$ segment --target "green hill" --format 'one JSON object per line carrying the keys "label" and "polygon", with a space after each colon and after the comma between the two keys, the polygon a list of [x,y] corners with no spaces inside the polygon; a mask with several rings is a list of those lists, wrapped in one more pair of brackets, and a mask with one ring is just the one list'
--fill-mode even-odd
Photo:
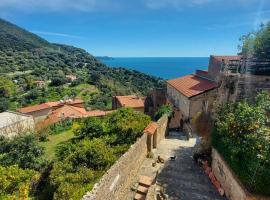
{"label": "green hill", "polygon": [[[145,95],[150,90],[159,87],[163,87],[163,81],[155,77],[151,76],[135,71],[122,68],[110,68],[96,59],[96,58],[84,50],[76,47],[66,45],[50,43],[42,38],[19,27],[4,20],[0,19],[0,74],[16,82],[14,91],[11,95],[5,96],[2,102],[8,102],[9,109],[13,109],[30,104],[34,104],[50,100],[58,100],[64,96],[79,95],[84,98],[88,106],[94,108],[110,108],[110,97],[113,95],[122,95],[134,93],[141,95]],[[83,95],[75,88],[81,84],[87,84],[95,87],[99,90],[92,93],[84,93]],[[35,87],[34,80],[43,80],[47,82],[48,87],[41,89]],[[74,74],[79,78],[73,83],[68,86],[65,76],[69,74]],[[5,92],[1,91],[1,79],[0,82],[0,94]],[[2,80],[2,85],[6,84]]]}

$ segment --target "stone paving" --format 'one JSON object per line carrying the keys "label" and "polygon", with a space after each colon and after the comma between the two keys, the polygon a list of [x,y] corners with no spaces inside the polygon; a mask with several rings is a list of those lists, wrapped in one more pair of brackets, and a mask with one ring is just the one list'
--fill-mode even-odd
{"label": "stone paving", "polygon": [[[146,158],[141,168],[140,175],[145,175],[154,178],[158,171],[157,181],[157,185],[160,185],[164,190],[167,195],[169,200],[225,200],[225,197],[221,197],[217,191],[211,183],[208,177],[204,172],[193,160],[192,156],[195,148],[196,141],[197,140],[193,138],[188,141],[182,136],[178,133],[170,132],[169,136],[161,142],[158,149],[154,151],[154,159]],[[157,156],[161,156],[165,160],[164,164],[157,163],[156,167],[152,167],[152,164],[157,157]],[[171,162],[170,158],[172,156],[176,156],[176,160]]]}

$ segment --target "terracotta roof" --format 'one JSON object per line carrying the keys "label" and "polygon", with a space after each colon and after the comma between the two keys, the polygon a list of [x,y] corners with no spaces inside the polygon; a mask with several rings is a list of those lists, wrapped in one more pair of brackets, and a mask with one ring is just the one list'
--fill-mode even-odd
{"label": "terracotta roof", "polygon": [[76,107],[71,105],[65,105],[53,111],[46,119],[36,125],[37,129],[39,130],[50,125],[58,122],[62,120],[63,119],[71,118],[72,119],[88,117],[99,117],[104,116],[114,111],[109,111],[95,110],[87,111],[83,108]]}
{"label": "terracotta roof", "polygon": [[212,89],[216,88],[218,85],[214,82],[204,78],[194,75],[188,75],[186,76],[170,80],[169,80],[166,82],[177,90],[184,95],[189,98],[197,95]]}
{"label": "terracotta roof", "polygon": [[76,99],[74,100],[69,102],[69,101],[62,102],[58,101],[52,102],[47,102],[42,104],[31,106],[24,107],[17,110],[18,112],[23,113],[30,113],[36,111],[43,110],[48,108],[67,105],[71,105],[83,103],[84,101],[80,99]]}
{"label": "terracotta roof", "polygon": [[150,135],[154,134],[158,127],[158,124],[156,122],[152,122],[149,124],[148,125],[144,130],[143,132],[148,134],[152,134]]}
{"label": "terracotta roof", "polygon": [[240,60],[241,58],[241,56],[218,56],[212,55],[212,57],[219,61],[225,61],[236,60]]}
{"label": "terracotta roof", "polygon": [[42,110],[49,108],[51,107],[47,104],[45,103],[41,104],[32,106],[24,107],[20,109],[17,110],[18,112],[23,113],[30,113],[35,111]]}
{"label": "terracotta roof", "polygon": [[131,95],[127,96],[117,96],[115,97],[119,102],[122,107],[139,108],[144,107],[144,100],[141,98],[134,95]]}

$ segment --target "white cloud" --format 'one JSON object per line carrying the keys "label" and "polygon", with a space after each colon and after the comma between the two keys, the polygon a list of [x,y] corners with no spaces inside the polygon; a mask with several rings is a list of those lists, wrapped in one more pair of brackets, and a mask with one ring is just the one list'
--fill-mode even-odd
{"label": "white cloud", "polygon": [[[223,7],[226,6],[238,6],[242,7],[251,5],[255,5],[255,7],[258,3],[258,0],[145,0],[145,6],[151,9],[155,9],[172,8],[180,10],[188,7],[192,7],[208,5],[212,6],[213,4],[217,4]],[[261,0],[259,1],[263,1],[265,0]]]}
{"label": "white cloud", "polygon": [[218,0],[146,0],[146,5],[148,8],[155,9],[160,9],[168,7],[172,7],[177,9],[181,9],[187,7],[199,6],[200,5],[208,4],[215,1],[220,1]]}
{"label": "white cloud", "polygon": [[70,38],[85,39],[85,38],[80,36],[74,35],[63,33],[50,32],[44,31],[40,31],[32,30],[34,31],[30,31],[36,34],[42,35],[53,36],[65,37]]}
{"label": "white cloud", "polygon": [[0,0],[0,9],[14,9],[24,11],[64,11],[68,10],[73,11],[80,11],[87,12],[106,8],[111,7],[114,9],[116,8],[111,0]]}

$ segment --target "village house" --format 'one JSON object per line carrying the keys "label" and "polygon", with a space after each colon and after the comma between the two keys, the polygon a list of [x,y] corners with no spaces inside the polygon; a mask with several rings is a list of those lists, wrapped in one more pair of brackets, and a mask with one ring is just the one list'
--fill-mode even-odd
{"label": "village house", "polygon": [[78,79],[77,78],[75,75],[66,75],[66,77],[69,82],[72,82]]}
{"label": "village house", "polygon": [[140,97],[134,95],[131,95],[127,96],[114,96],[112,102],[112,108],[113,110],[124,107],[127,108],[132,108],[136,111],[144,112],[144,99],[143,99]]}
{"label": "village house", "polygon": [[45,81],[38,80],[38,81],[33,82],[35,83],[37,87],[42,88],[44,88],[46,85]]}
{"label": "village house", "polygon": [[34,130],[34,121],[32,116],[14,112],[8,111],[0,113],[0,136],[9,137],[13,137],[17,135],[22,134],[26,132],[30,132]]}
{"label": "village house", "polygon": [[64,105],[54,110],[42,121],[41,121],[36,125],[37,129],[38,130],[58,122],[69,119],[76,119],[88,117],[102,117],[114,111],[92,110],[88,111],[83,107],[79,107],[69,104],[64,104]]}
{"label": "village house", "polygon": [[69,99],[67,100],[62,100],[54,102],[49,102],[37,105],[29,106],[18,109],[17,111],[24,114],[30,115],[34,118],[35,122],[38,122],[43,120],[50,114],[55,110],[65,105],[69,105],[80,108],[84,108],[84,104],[83,100],[79,99]]}
{"label": "village house", "polygon": [[211,110],[214,102],[216,98],[217,91],[217,87],[218,87],[217,83],[200,75],[200,70],[198,74],[193,74],[178,78],[167,81],[167,97],[169,102],[173,107],[173,114],[170,125],[170,128],[179,128],[181,132],[182,130],[192,135],[191,119],[201,112],[207,112]]}

